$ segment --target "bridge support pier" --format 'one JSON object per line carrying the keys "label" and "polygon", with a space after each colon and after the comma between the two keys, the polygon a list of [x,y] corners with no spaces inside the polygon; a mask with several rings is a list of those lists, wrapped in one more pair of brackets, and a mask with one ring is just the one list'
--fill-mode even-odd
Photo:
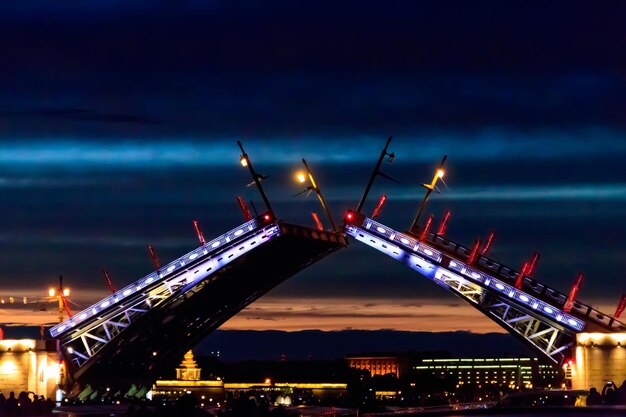
{"label": "bridge support pier", "polygon": [[573,361],[572,378],[572,389],[588,389],[595,386],[600,392],[608,380],[612,381],[619,386],[626,380],[626,333],[578,333]]}

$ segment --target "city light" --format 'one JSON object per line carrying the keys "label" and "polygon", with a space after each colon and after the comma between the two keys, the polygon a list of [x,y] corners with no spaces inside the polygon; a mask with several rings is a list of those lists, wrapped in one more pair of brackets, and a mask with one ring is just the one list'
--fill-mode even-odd
{"label": "city light", "polygon": [[427,190],[412,223],[409,230],[414,231],[419,227],[419,221],[427,203],[432,192],[441,193],[437,186],[437,182],[440,178],[443,182],[443,176],[445,175],[445,171],[443,168],[447,159],[447,155],[444,155],[439,167],[436,171],[430,184],[426,183],[420,184]]}
{"label": "city light", "polygon": [[261,181],[267,178],[267,176],[257,173],[254,168],[249,158],[242,145],[241,141],[236,141],[241,151],[240,162],[243,167],[247,167],[249,171],[253,181],[246,186],[250,186],[255,185],[259,192],[266,208],[269,213],[275,218],[274,212],[272,208],[269,200],[262,186]]}
{"label": "city light", "polygon": [[50,297],[54,297],[56,293],[55,289],[54,288],[50,288],[48,293]]}
{"label": "city light", "polygon": [[63,288],[63,295],[67,297],[68,296],[70,295],[70,290],[69,288],[65,288],[64,290]]}
{"label": "city light", "polygon": [[296,194],[296,196],[305,193],[309,194],[312,190],[315,192],[322,207],[323,208],[330,223],[333,231],[337,230],[336,226],[331,213],[319,187],[315,180],[312,172],[304,158],[302,158],[302,162],[305,168],[306,173],[302,172],[297,172],[295,178],[300,183],[304,183],[308,177],[310,184],[302,191]]}

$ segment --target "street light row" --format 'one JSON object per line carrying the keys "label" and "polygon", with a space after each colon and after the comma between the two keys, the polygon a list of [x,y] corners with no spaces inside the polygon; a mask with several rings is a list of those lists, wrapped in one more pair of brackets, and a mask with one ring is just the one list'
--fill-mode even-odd
{"label": "street light row", "polygon": [[[315,192],[321,205],[325,212],[331,225],[332,231],[338,231],[331,213],[320,189],[305,159],[302,157],[302,162],[305,168],[304,172],[297,172],[295,176],[298,183],[305,183],[308,179],[310,184],[302,191],[295,195],[306,193]],[[394,161],[395,153],[387,150],[392,138],[389,137],[380,155],[364,192],[357,206],[356,212],[360,212],[362,208],[375,179],[378,175],[396,182],[399,182],[392,177],[382,172],[380,168],[383,161],[386,156],[389,163]],[[442,181],[445,174],[444,166],[448,155],[445,155],[439,167],[435,173],[431,183],[420,184],[427,189],[424,198],[413,221],[409,230],[414,233],[418,228],[420,217],[429,198],[432,192],[441,193],[436,183],[440,180]],[[243,167],[247,167],[250,171],[253,181],[248,185],[256,184],[269,213],[275,218],[274,213],[263,189],[260,181],[266,177],[257,173],[254,169],[248,155],[245,151],[240,141],[237,141],[242,153],[240,156],[240,162]],[[383,198],[376,211],[379,212],[386,198]],[[319,226],[317,215],[313,212],[313,216]]]}
{"label": "street light row", "polygon": [[[295,174],[296,181],[301,184],[308,183],[303,191],[295,195],[315,192],[331,226],[331,231],[338,231],[337,227],[320,187],[316,181],[310,168],[305,159],[301,158],[304,166],[304,171],[300,171]],[[261,183],[267,177],[256,172],[249,157],[240,141],[236,141],[241,151],[240,164],[249,170],[253,180],[249,185],[255,185],[260,193],[267,210],[266,216],[276,217]],[[392,139],[389,137],[382,151],[361,199],[355,212],[360,212],[376,177],[380,176],[398,182],[398,181],[384,173],[379,169],[386,156],[389,163],[394,161],[395,153],[386,151]],[[410,230],[415,231],[418,225],[419,218],[430,195],[433,191],[440,192],[436,185],[438,181],[443,179],[445,172],[443,168],[447,157],[444,157],[430,184],[422,184],[427,190]],[[51,287],[48,293],[49,297],[58,297],[59,307],[59,321],[63,322],[63,310],[65,309],[70,317],[71,313],[67,299],[70,295],[70,289],[63,286],[62,277],[60,277],[59,288]],[[149,251],[158,269],[158,259],[152,247],[148,245]],[[103,270],[109,288],[115,291],[107,271]],[[194,226],[202,243],[203,237],[196,220]],[[319,229],[323,228],[316,213],[312,213],[313,217],[317,224]],[[385,199],[383,198],[376,210],[379,211]]]}

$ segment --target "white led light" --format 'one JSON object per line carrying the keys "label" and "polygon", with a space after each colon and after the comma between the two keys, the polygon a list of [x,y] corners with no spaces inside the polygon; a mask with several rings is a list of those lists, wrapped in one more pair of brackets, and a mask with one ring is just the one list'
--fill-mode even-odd
{"label": "white led light", "polygon": [[475,279],[480,279],[481,277],[482,276],[478,273],[474,271],[473,270],[470,274],[471,277]]}
{"label": "white led light", "polygon": [[572,319],[568,319],[568,323],[573,326],[578,326],[578,322],[576,322],[576,321]]}
{"label": "white led light", "polygon": [[486,286],[489,286],[490,282],[491,284],[491,279],[487,278],[484,283]]}
{"label": "white led light", "polygon": [[423,251],[426,254],[430,256],[433,256],[434,255],[433,251],[429,250],[431,249],[424,248]]}
{"label": "white led light", "polygon": [[377,231],[384,234],[386,233],[386,229],[383,229],[385,228],[379,226],[378,228],[377,226]]}
{"label": "white led light", "polygon": [[544,309],[544,311],[550,314],[551,314],[555,311],[553,309],[547,306],[545,306]]}
{"label": "white led light", "polygon": [[408,245],[410,244],[410,241],[409,240],[405,238],[401,238],[400,240],[403,244]]}
{"label": "white led light", "polygon": [[[205,246],[182,257],[170,264],[166,265],[167,271],[163,268],[147,277],[144,277],[144,281],[140,281],[133,284],[121,293],[115,293],[114,296],[101,301],[96,305],[91,306],[86,312],[82,312],[77,317],[68,319],[62,326],[55,327],[49,331],[56,337],[81,321],[88,319],[90,315],[87,311],[91,311],[91,315],[96,316],[100,310],[119,302],[121,298],[125,297],[160,279],[179,268],[178,265],[184,266],[188,262],[199,257],[203,254],[208,255],[210,250]],[[261,230],[256,221],[252,220],[214,240],[210,244],[212,248],[216,248],[221,245],[231,241],[233,236],[240,236],[248,231]],[[267,233],[260,239],[266,239],[280,234],[280,229],[278,225],[273,225],[262,230]],[[226,260],[223,264],[228,264]],[[254,243],[258,242],[255,239]]]}
{"label": "white led light", "polygon": [[519,297],[522,301],[527,302],[529,302],[529,298],[525,295],[520,295]]}
{"label": "white led light", "polygon": [[497,289],[502,290],[504,290],[505,287],[501,284],[500,283],[496,283],[495,285]]}
{"label": "white led light", "polygon": [[449,265],[454,268],[455,267],[458,265],[457,262],[456,262],[452,260],[453,261],[450,261]]}

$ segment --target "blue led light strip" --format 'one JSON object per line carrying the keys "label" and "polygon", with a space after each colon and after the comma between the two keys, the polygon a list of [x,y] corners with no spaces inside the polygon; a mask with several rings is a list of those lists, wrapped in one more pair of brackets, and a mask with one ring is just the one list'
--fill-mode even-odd
{"label": "blue led light strip", "polygon": [[[410,252],[418,254],[423,258],[431,263],[439,265],[443,257],[440,251],[409,236],[388,227],[369,218],[365,218],[363,222],[363,229],[350,225],[346,227],[346,233],[369,245],[385,252],[395,258],[399,258],[403,247]],[[458,260],[454,259],[450,263],[449,269],[461,274],[484,287],[504,295],[520,304],[528,306],[541,315],[546,316],[575,330],[581,331],[585,328],[586,322],[568,314],[556,307],[540,300],[492,276],[474,269]],[[379,236],[390,242],[380,248],[376,247],[366,239],[358,239],[358,230],[365,230],[375,236]],[[419,272],[428,276],[423,267]]]}
{"label": "blue led light strip", "polygon": [[[243,235],[244,237],[224,246],[222,250],[203,257],[199,261],[194,263],[154,285],[147,291],[142,291],[128,297],[124,303],[120,303],[116,308],[109,308],[74,328],[72,332],[67,332],[62,339],[62,347],[68,356],[77,366],[81,366],[114,338],[107,330],[107,326],[118,326],[125,322],[122,327],[126,327],[151,310],[157,308],[168,299],[192,288],[199,282],[216,273],[229,264],[253,250],[277,237],[281,234],[280,226],[274,222],[261,228]],[[76,341],[81,341],[77,346]]]}
{"label": "blue led light strip", "polygon": [[212,240],[175,260],[129,285],[117,291],[113,294],[101,300],[71,317],[63,322],[51,328],[50,333],[52,337],[57,337],[72,328],[104,310],[112,307],[136,292],[153,286],[172,274],[177,272],[187,264],[211,253],[219,250],[232,241],[240,238],[267,225],[259,225],[255,218]]}

